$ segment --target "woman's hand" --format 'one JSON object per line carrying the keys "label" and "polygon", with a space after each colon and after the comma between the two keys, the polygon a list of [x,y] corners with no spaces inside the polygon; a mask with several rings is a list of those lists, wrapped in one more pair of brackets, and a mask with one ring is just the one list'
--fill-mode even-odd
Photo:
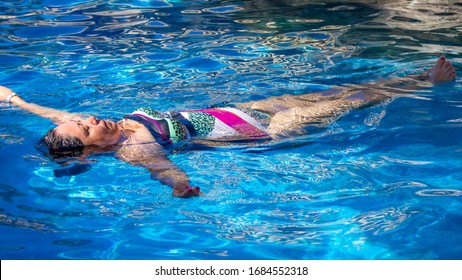
{"label": "woman's hand", "polygon": [[191,197],[203,195],[203,193],[201,192],[199,187],[192,187],[188,184],[179,184],[173,188],[173,193],[172,191],[173,196],[181,198],[189,198]]}

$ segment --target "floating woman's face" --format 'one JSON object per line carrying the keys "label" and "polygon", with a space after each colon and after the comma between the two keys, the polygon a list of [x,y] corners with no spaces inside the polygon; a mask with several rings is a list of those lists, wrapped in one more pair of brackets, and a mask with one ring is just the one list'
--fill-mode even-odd
{"label": "floating woman's face", "polygon": [[79,138],[85,146],[109,146],[117,143],[121,136],[121,134],[117,124],[111,121],[101,120],[92,116],[82,121],[69,121],[61,124],[56,127],[56,132],[61,135],[71,136]]}

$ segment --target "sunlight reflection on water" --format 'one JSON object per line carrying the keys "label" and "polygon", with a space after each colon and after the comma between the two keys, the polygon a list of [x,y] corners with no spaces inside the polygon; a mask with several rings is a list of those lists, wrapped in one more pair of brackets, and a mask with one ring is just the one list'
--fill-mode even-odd
{"label": "sunlight reflection on water", "polygon": [[[460,77],[457,82],[417,92],[388,104],[353,112],[323,130],[317,130],[308,136],[263,146],[221,148],[197,151],[189,150],[172,155],[171,159],[188,173],[194,183],[200,186],[207,196],[186,201],[173,199],[168,188],[152,180],[145,170],[119,162],[110,155],[92,157],[91,169],[77,176],[57,178],[53,175],[58,166],[39,153],[33,146],[51,125],[48,121],[38,120],[7,104],[0,104],[0,149],[2,177],[0,184],[2,238],[0,252],[1,258],[217,259],[392,259],[460,257],[461,164]],[[13,87],[27,100],[62,109],[118,118],[140,106],[147,106],[162,110],[193,109],[223,102],[247,101],[289,93],[294,94],[327,89],[335,85],[364,82],[416,73],[428,68],[437,56],[444,54],[454,61],[457,72],[461,70],[461,4],[454,1],[394,1],[294,1],[272,0],[235,1],[113,1],[43,0],[30,5],[24,1],[5,1],[0,4],[0,83]],[[446,236],[451,244],[443,244],[431,236]]]}

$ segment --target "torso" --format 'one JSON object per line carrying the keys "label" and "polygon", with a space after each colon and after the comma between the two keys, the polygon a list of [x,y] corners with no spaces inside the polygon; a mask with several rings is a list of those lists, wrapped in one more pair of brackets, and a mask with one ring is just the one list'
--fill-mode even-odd
{"label": "torso", "polygon": [[146,108],[141,108],[124,118],[124,122],[134,128],[129,139],[125,144],[156,142],[168,149],[177,147],[196,140],[204,140],[212,142],[226,142],[230,143],[238,141],[245,141],[249,142],[266,141],[271,139],[263,125],[253,117],[239,109],[228,107],[224,108],[215,108],[199,110],[192,110],[166,113],[162,113]]}

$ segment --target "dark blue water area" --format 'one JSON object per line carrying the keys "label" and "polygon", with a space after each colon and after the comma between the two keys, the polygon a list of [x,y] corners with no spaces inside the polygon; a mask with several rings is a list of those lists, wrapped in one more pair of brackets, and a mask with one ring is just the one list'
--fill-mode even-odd
{"label": "dark blue water area", "polygon": [[444,55],[452,61],[459,77],[453,82],[423,88],[389,102],[350,112],[324,128],[306,127],[307,135],[262,145],[217,147],[194,147],[172,154],[168,157],[189,175],[193,185],[200,186],[205,196],[188,199],[173,198],[169,187],[151,179],[148,171],[116,159],[113,153],[95,154],[70,163],[78,172],[70,176],[60,176],[71,169],[49,159],[36,145],[44,134],[53,127],[53,123],[4,102],[0,107],[0,259],[369,259],[461,259],[462,157],[461,33],[460,4],[422,3],[417,7],[403,1],[380,3],[373,1],[338,2],[266,0],[238,1],[82,1],[43,0],[39,1],[3,1],[0,6],[0,83],[13,89],[28,101],[71,112],[84,113],[117,120],[141,106],[163,111],[201,108],[224,102],[254,101],[273,96],[321,91],[340,85],[365,83],[420,73],[431,67],[439,56]]}

